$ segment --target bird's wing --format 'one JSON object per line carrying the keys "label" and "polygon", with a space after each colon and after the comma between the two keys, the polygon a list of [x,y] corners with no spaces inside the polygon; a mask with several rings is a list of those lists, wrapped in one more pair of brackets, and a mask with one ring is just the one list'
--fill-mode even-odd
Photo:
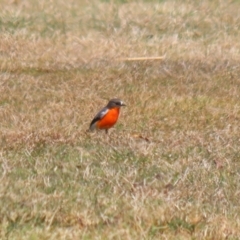
{"label": "bird's wing", "polygon": [[95,128],[96,122],[103,118],[107,113],[109,110],[108,108],[104,107],[101,111],[100,110],[91,122],[90,125],[90,130],[94,130]]}

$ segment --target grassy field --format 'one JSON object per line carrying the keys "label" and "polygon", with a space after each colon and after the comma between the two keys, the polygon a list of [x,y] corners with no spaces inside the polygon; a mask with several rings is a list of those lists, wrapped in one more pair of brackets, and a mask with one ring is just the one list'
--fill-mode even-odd
{"label": "grassy field", "polygon": [[[1,0],[0,5],[0,135],[0,239],[23,240],[52,239],[187,239],[240,239],[240,38],[240,1],[220,0],[186,1],[125,1],[41,0]],[[122,110],[119,121],[107,137],[106,132],[86,133],[93,116],[113,97],[120,97],[128,106]],[[126,61],[121,58],[165,56],[163,60]]]}

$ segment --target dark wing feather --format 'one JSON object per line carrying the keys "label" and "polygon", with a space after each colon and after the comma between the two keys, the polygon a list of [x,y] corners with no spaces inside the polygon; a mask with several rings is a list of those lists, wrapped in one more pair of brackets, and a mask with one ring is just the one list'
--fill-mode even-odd
{"label": "dark wing feather", "polygon": [[94,130],[95,126],[95,123],[103,118],[109,110],[109,109],[105,107],[99,112],[98,113],[93,119],[90,124],[90,128],[88,129],[93,130]]}

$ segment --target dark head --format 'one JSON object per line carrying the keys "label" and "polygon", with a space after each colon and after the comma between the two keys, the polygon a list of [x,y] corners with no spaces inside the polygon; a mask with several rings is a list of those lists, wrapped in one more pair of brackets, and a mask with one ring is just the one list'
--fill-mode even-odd
{"label": "dark head", "polygon": [[111,99],[107,105],[107,108],[119,108],[123,106],[126,106],[122,100],[118,99]]}

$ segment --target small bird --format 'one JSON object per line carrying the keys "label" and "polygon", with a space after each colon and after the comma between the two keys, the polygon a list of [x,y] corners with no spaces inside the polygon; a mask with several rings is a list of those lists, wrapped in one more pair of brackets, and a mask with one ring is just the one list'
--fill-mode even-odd
{"label": "small bird", "polygon": [[122,106],[126,106],[123,101],[122,101],[119,99],[111,99],[105,107],[100,111],[97,114],[93,119],[90,124],[89,130],[92,131],[95,129],[105,129],[105,132],[108,133],[108,129],[114,126],[118,119],[120,111],[120,109]]}

